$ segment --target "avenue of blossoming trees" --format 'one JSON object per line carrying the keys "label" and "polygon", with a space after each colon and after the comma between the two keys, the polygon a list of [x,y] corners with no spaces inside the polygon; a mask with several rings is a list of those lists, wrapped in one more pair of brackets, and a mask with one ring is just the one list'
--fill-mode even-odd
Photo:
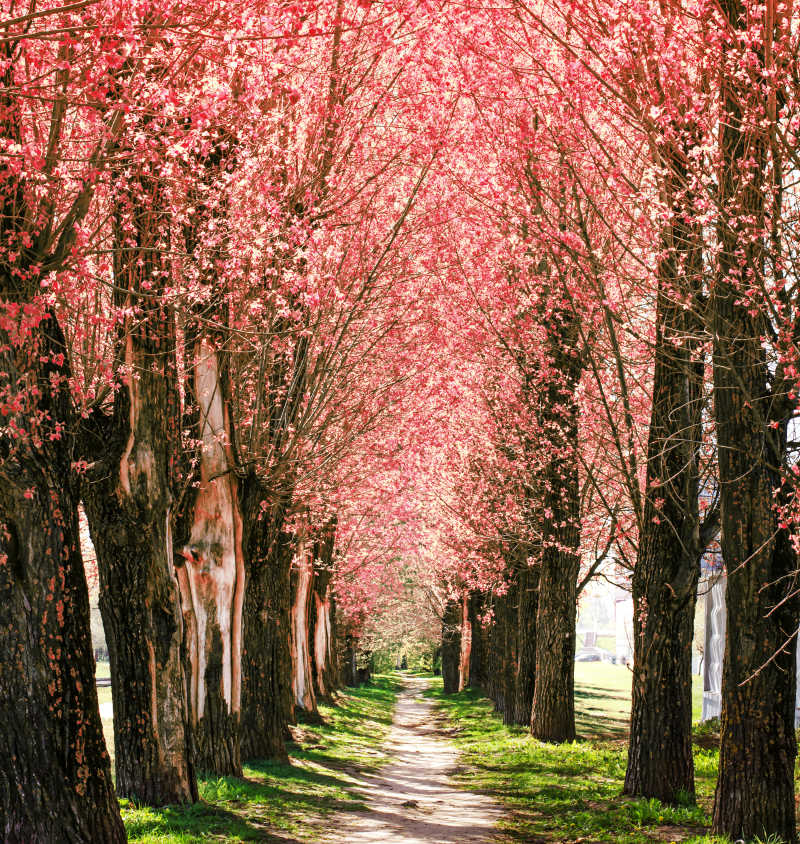
{"label": "avenue of blossoming trees", "polygon": [[[197,800],[196,771],[237,775],[244,759],[282,757],[286,725],[351,677],[366,624],[398,624],[398,598],[410,585],[441,611],[445,688],[480,682],[509,722],[529,724],[534,738],[556,742],[574,739],[573,668],[577,595],[607,560],[629,573],[635,608],[635,668],[626,793],[672,801],[692,797],[690,646],[701,555],[718,537],[728,574],[728,616],[715,831],[742,839],[765,834],[796,842],[794,789],[798,514],[794,419],[798,401],[797,133],[800,128],[799,17],[791,1],[709,0],[582,0],[463,4],[390,0],[76,0],[1,0],[0,65],[0,822],[5,842],[124,841],[116,794],[154,805]],[[78,519],[83,506],[96,550],[114,693],[115,787],[99,719]]]}

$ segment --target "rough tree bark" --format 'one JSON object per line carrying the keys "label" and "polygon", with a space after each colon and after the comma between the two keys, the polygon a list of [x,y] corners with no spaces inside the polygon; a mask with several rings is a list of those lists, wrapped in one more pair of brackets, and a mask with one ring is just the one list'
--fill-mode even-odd
{"label": "rough tree bark", "polygon": [[519,576],[517,630],[517,652],[513,710],[511,722],[518,725],[529,726],[531,720],[536,674],[536,623],[538,600],[538,582],[539,572],[538,567],[525,565],[521,570]]}
{"label": "rough tree bark", "polygon": [[710,302],[713,338],[714,401],[721,491],[721,545],[727,571],[727,629],[722,695],[720,762],[713,817],[713,832],[739,839],[773,836],[788,842],[796,842],[794,783],[796,748],[794,725],[798,607],[796,592],[797,561],[788,532],[774,509],[783,499],[782,471],[786,468],[787,425],[793,411],[780,365],[771,373],[763,338],[771,336],[765,307],[754,309],[742,292],[758,285],[765,275],[764,230],[768,230],[763,179],[768,171],[768,142],[760,126],[743,120],[743,107],[752,112],[762,105],[762,92],[740,78],[740,48],[754,55],[742,30],[747,24],[742,2],[726,0],[721,5],[729,24],[721,95],[724,117],[720,129],[721,164],[719,175],[719,266]]}
{"label": "rough tree bark", "polygon": [[516,689],[518,670],[518,656],[519,634],[518,622],[520,589],[519,571],[514,568],[512,578],[502,604],[504,616],[502,627],[503,632],[502,654],[500,664],[502,691],[502,712],[504,724],[509,725],[514,724]]}
{"label": "rough tree bark", "polygon": [[[18,396],[18,414],[11,418],[27,438],[13,442],[0,437],[0,721],[0,833],[7,844],[49,844],[56,841],[84,844],[100,841],[116,844],[126,840],[114,791],[98,707],[90,633],[88,592],[79,548],[78,483],[73,468],[76,423],[68,387],[70,373],[63,332],[50,311],[21,343],[11,338],[5,327],[0,334],[0,390],[12,406]],[[0,293],[5,301],[15,301],[21,291],[0,273]]]}
{"label": "rough tree bark", "polygon": [[191,369],[191,385],[195,411],[195,426],[198,443],[198,477],[192,495],[188,495],[181,524],[183,544],[175,559],[181,594],[188,653],[189,705],[198,769],[221,774],[241,775],[240,741],[242,624],[245,584],[242,513],[239,498],[239,483],[234,471],[237,464],[231,420],[225,356],[210,338],[194,336],[187,328],[187,359]]}
{"label": "rough tree bark", "polygon": [[[77,421],[70,391],[71,368],[65,336],[54,311],[44,307],[41,282],[48,273],[65,269],[75,252],[76,235],[89,209],[94,179],[86,179],[71,199],[68,185],[78,173],[64,155],[73,137],[63,116],[67,111],[67,71],[64,86],[53,102],[46,166],[17,167],[7,153],[0,161],[0,403],[3,409],[0,436],[0,766],[0,837],[9,844],[124,842],[126,837],[119,813],[98,708],[90,633],[89,598],[79,547],[77,476],[72,462],[78,458]],[[30,79],[27,52],[17,37],[6,37],[0,46],[0,136],[21,147],[38,142],[17,78]],[[105,136],[111,149],[119,134],[114,128]],[[106,160],[99,154],[94,170],[102,170]]]}
{"label": "rough tree bark", "polygon": [[[246,479],[243,509],[246,514],[245,546],[248,565],[244,617],[242,752],[245,759],[287,759],[285,743],[287,728],[293,717],[290,642],[290,567],[294,551],[293,536],[284,531],[285,510],[282,501],[275,499],[253,474]],[[272,506],[264,512],[261,507],[261,502],[271,502]]]}
{"label": "rough tree bark", "polygon": [[196,801],[198,797],[188,720],[180,595],[173,562],[172,509],[181,420],[176,367],[175,319],[171,309],[152,294],[169,282],[169,227],[160,185],[142,176],[127,196],[119,198],[115,218],[114,305],[127,313],[136,310],[120,327],[117,343],[117,369],[124,374],[124,387],[116,392],[112,417],[103,419],[96,413],[94,437],[86,436],[88,453],[98,455],[84,485],[84,501],[98,563],[101,612],[110,655],[114,713],[116,784],[118,794],[152,806]]}
{"label": "rough tree bark", "polygon": [[455,694],[459,689],[459,668],[461,648],[460,639],[461,605],[459,601],[449,600],[446,605],[442,625],[442,670],[444,694]]}
{"label": "rough tree bark", "polygon": [[471,662],[470,667],[469,684],[471,688],[483,688],[485,684],[486,629],[482,622],[481,615],[483,607],[483,597],[480,592],[472,591],[469,598],[469,619],[472,631],[472,644],[470,656]]}
{"label": "rough tree bark", "polygon": [[700,559],[705,543],[701,541],[698,457],[702,434],[704,361],[696,354],[702,340],[697,312],[702,270],[702,232],[690,221],[692,210],[685,192],[686,163],[677,144],[661,150],[668,173],[667,196],[672,199],[674,216],[662,232],[662,258],[659,263],[652,407],[648,439],[646,486],[637,558],[632,581],[634,609],[634,658],[630,739],[624,793],[672,803],[694,798],[694,773],[691,727],[691,650]]}
{"label": "rough tree bark", "polygon": [[548,514],[542,521],[542,548],[536,628],[536,678],[530,731],[534,737],[547,742],[572,741],[575,737],[574,696],[574,671],[577,582],[580,560],[580,502],[578,462],[573,456],[577,446],[578,410],[575,394],[581,371],[581,359],[577,352],[577,317],[567,306],[554,310],[548,322],[548,353],[554,374],[541,396],[540,422],[549,459],[543,469],[544,513]]}
{"label": "rough tree bark", "polygon": [[487,633],[487,652],[485,676],[485,690],[488,697],[494,702],[496,712],[502,713],[504,708],[505,676],[504,666],[506,645],[506,625],[507,621],[506,602],[506,595],[495,594],[492,599],[492,622]]}

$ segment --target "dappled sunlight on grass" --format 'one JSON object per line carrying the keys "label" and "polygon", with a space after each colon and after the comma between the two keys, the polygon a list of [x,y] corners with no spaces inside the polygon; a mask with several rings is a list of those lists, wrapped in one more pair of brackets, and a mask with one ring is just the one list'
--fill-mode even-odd
{"label": "dappled sunlight on grass", "polygon": [[390,728],[399,681],[391,676],[377,676],[369,686],[350,690],[340,696],[335,706],[320,706],[322,722],[294,727],[295,742],[289,745],[290,764],[254,761],[244,766],[244,777],[204,777],[200,782],[201,801],[194,806],[153,809],[135,806],[128,801],[122,801],[122,812],[130,842],[180,844],[212,840],[231,842],[248,841],[303,842],[316,840],[327,816],[334,812],[355,811],[363,807],[363,800],[355,790],[357,783],[351,774],[375,770],[387,760],[380,748]]}
{"label": "dappled sunlight on grass", "polygon": [[464,787],[492,794],[510,811],[500,826],[508,842],[623,842],[637,844],[656,841],[707,844],[722,841],[707,836],[719,753],[714,749],[695,748],[695,757],[698,805],[666,806],[655,800],[636,800],[621,796],[626,767],[630,680],[628,669],[607,665],[577,666],[576,671],[576,717],[580,739],[572,744],[550,745],[534,741],[524,727],[505,727],[490,703],[479,691],[471,690],[455,695],[443,696],[440,679],[435,677],[432,693],[451,725],[453,737],[462,754],[457,781]]}

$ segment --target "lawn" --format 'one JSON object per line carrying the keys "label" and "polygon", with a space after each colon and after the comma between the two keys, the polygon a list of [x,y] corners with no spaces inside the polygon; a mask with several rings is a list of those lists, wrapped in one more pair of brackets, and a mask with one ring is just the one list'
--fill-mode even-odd
{"label": "lawn", "polygon": [[304,725],[292,729],[296,741],[289,745],[290,764],[256,762],[245,765],[243,778],[223,777],[202,777],[199,782],[201,801],[194,806],[157,809],[135,806],[128,800],[121,801],[123,817],[130,841],[151,844],[183,844],[210,840],[227,842],[256,841],[310,842],[317,840],[330,813],[353,811],[364,807],[362,800],[356,792],[356,773],[378,769],[386,760],[381,745],[390,727],[399,681],[389,675],[376,675],[369,686],[350,690],[339,696],[336,706],[319,706],[324,724]]}
{"label": "lawn", "polygon": [[[630,710],[631,682],[631,671],[628,667],[598,662],[576,662],[575,667],[576,728],[579,735],[595,739],[599,736],[623,738],[627,735]],[[701,676],[695,675],[693,679],[693,722],[699,722],[702,704],[703,682]]]}
{"label": "lawn", "polygon": [[[697,806],[666,807],[654,800],[635,800],[621,796],[627,757],[626,735],[630,701],[630,671],[624,667],[595,663],[577,663],[576,668],[576,715],[579,740],[571,744],[556,746],[535,742],[524,728],[505,727],[493,711],[492,703],[475,690],[444,697],[440,678],[435,678],[429,694],[435,697],[461,753],[461,766],[455,777],[462,787],[494,795],[509,811],[500,827],[507,842],[569,842],[642,844],[655,841],[706,844],[723,840],[707,836],[719,754],[716,749],[695,748]],[[697,721],[702,690],[696,682],[694,693],[695,717]]]}

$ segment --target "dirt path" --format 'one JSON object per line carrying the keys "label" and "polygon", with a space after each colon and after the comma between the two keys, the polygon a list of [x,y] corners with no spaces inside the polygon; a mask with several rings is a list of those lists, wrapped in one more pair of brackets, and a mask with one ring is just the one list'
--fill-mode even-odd
{"label": "dirt path", "polygon": [[367,799],[368,811],[337,818],[326,841],[342,844],[458,844],[475,844],[493,841],[495,824],[503,812],[489,797],[453,788],[448,776],[457,766],[458,750],[439,733],[433,714],[433,702],[421,696],[428,684],[424,678],[408,678],[398,698],[393,725],[385,747],[392,760],[378,775],[364,778],[360,789]]}

